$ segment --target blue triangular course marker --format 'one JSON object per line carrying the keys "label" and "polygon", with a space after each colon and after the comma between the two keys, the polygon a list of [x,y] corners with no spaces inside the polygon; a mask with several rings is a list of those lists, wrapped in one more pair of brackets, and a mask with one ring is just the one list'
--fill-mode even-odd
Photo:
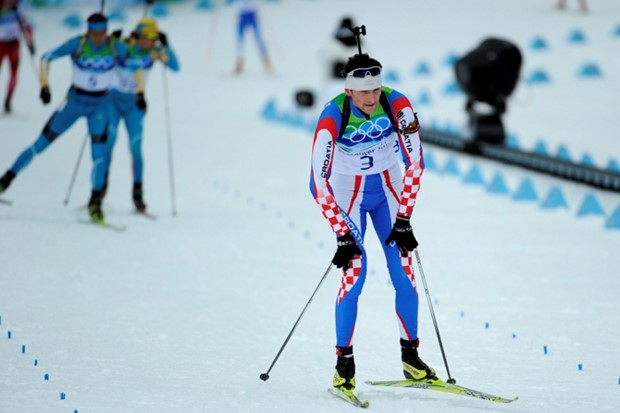
{"label": "blue triangular course marker", "polygon": [[590,215],[605,215],[605,212],[602,207],[600,203],[596,197],[593,193],[588,193],[584,198],[581,205],[578,210],[576,215],[579,217]]}
{"label": "blue triangular course marker", "polygon": [[532,41],[530,45],[531,49],[536,50],[546,50],[548,47],[547,42],[541,37],[535,37]]}
{"label": "blue triangular course marker", "polygon": [[457,176],[460,174],[458,166],[454,157],[449,157],[448,161],[447,162],[442,171],[444,173]]}
{"label": "blue triangular course marker", "polygon": [[305,122],[301,113],[291,113],[290,117],[289,118],[289,122],[292,126],[301,128],[305,126]]}
{"label": "blue triangular course marker", "polygon": [[602,76],[602,72],[598,65],[597,65],[593,63],[587,63],[589,64],[584,64],[580,69],[578,73],[579,78],[580,77],[586,77],[591,78],[596,77],[600,77]]}
{"label": "blue triangular course marker", "polygon": [[607,169],[611,171],[618,172],[620,173],[620,166],[617,161],[613,160],[615,159],[610,159],[608,163]]}
{"label": "blue triangular course marker", "polygon": [[63,20],[63,25],[64,25],[69,28],[76,29],[74,28],[79,28],[82,24],[82,19],[79,14],[75,13],[69,13]]}
{"label": "blue triangular course marker", "polygon": [[514,149],[519,149],[519,145],[517,136],[514,134],[509,134],[506,136],[505,145],[506,147]]}
{"label": "blue triangular course marker", "polygon": [[400,78],[395,70],[387,70],[382,74],[383,80],[384,78],[386,82],[391,83],[395,83],[399,82]]}
{"label": "blue triangular course marker", "polygon": [[532,180],[529,178],[524,178],[512,198],[515,200],[530,201],[537,200],[538,196],[534,187]]}
{"label": "blue triangular course marker", "polygon": [[274,99],[270,99],[266,104],[261,113],[262,117],[266,119],[267,120],[273,121],[277,120],[278,116],[275,101]]}
{"label": "blue triangular course marker", "polygon": [[613,36],[618,37],[620,37],[620,24],[618,24],[614,30],[613,32]]}
{"label": "blue triangular course marker", "polygon": [[551,188],[546,197],[541,204],[541,207],[545,209],[564,208],[568,208],[568,205],[562,192],[560,188],[555,186]]}
{"label": "blue triangular course marker", "polygon": [[487,191],[493,194],[508,194],[509,190],[501,173],[497,172],[493,177],[491,181],[487,187]]}
{"label": "blue triangular course marker", "polygon": [[197,8],[203,10],[210,10],[214,9],[214,5],[212,1],[213,0],[200,0],[197,5]]}
{"label": "blue triangular course marker", "polygon": [[163,4],[154,4],[151,9],[150,14],[155,17],[164,17],[168,16],[169,12],[169,10],[167,6]]}
{"label": "blue triangular course marker", "polygon": [[107,16],[110,21],[121,21],[121,22],[125,21],[125,16],[122,9],[116,9],[112,10]]}
{"label": "blue triangular course marker", "polygon": [[315,119],[309,119],[306,124],[306,130],[311,133],[314,134],[317,124],[317,120]]}
{"label": "blue triangular course marker", "polygon": [[428,63],[426,62],[420,62],[414,69],[413,73],[415,74],[413,75],[427,75],[431,73],[430,67]]}
{"label": "blue triangular course marker", "polygon": [[562,160],[570,162],[571,158],[570,153],[567,147],[563,145],[561,145],[558,149],[557,153],[556,154],[556,158]]}
{"label": "blue triangular course marker", "polygon": [[541,69],[539,69],[531,72],[527,79],[527,83],[530,84],[540,84],[549,83],[550,81],[550,77],[548,76],[546,72]]}
{"label": "blue triangular course marker", "polygon": [[428,105],[431,103],[431,99],[429,93],[426,91],[422,91],[419,96],[415,103],[415,104],[420,105]]}
{"label": "blue triangular course marker", "polygon": [[587,153],[585,153],[582,157],[580,163],[585,166],[595,168],[596,166],[594,161],[592,157]]}
{"label": "blue triangular course marker", "polygon": [[542,140],[539,140],[536,144],[534,148],[534,152],[539,155],[544,156],[549,156],[549,152],[545,144]]}
{"label": "blue triangular course marker", "polygon": [[569,35],[567,39],[569,43],[582,43],[586,41],[585,35],[579,30],[575,29],[577,30],[573,30]]}
{"label": "blue triangular course marker", "polygon": [[605,223],[605,228],[612,229],[620,229],[620,206],[618,206],[607,220]]}
{"label": "blue triangular course marker", "polygon": [[484,185],[484,179],[480,170],[480,169],[477,164],[473,164],[468,172],[463,179],[463,183],[464,182],[468,184],[480,185]]}
{"label": "blue triangular course marker", "polygon": [[451,81],[444,87],[443,92],[446,95],[451,95],[459,93],[462,90],[456,81]]}
{"label": "blue triangular course marker", "polygon": [[455,53],[449,53],[443,61],[444,65],[452,67],[455,66],[456,62],[459,58]]}
{"label": "blue triangular course marker", "polygon": [[424,168],[427,170],[432,171],[436,171],[437,169],[437,165],[432,152],[430,151],[424,151],[423,156]]}

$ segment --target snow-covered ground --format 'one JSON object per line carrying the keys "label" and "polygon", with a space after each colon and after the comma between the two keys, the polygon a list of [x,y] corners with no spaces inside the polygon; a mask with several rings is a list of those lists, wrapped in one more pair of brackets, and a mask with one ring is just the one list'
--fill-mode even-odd
{"label": "snow-covered ground", "polygon": [[[261,16],[277,74],[265,76],[249,37],[247,70],[241,78],[229,75],[234,65],[234,10],[225,7],[218,12],[198,10],[194,1],[172,7],[160,23],[181,59],[181,73],[164,75],[157,67],[149,79],[145,142],[145,199],[158,220],[151,221],[132,214],[130,162],[124,132],[119,136],[105,209],[108,221],[129,226],[122,234],[77,223],[89,195],[90,160],[85,154],[68,206],[62,205],[85,133],[85,122],[79,122],[18,176],[4,197],[15,203],[0,210],[0,412],[253,412],[328,412],[354,409],[327,394],[335,365],[333,307],[339,281],[336,271],[331,271],[265,383],[258,376],[268,368],[331,259],[335,248],[333,237],[307,189],[311,137],[309,131],[266,120],[260,115],[267,101],[274,99],[282,109],[293,108],[294,90],[322,85],[318,54],[345,13],[368,27],[367,50],[400,76],[392,85],[410,95],[422,122],[464,126],[463,96],[441,93],[454,75],[443,63],[448,55],[466,53],[489,35],[513,40],[524,54],[523,79],[534,69],[544,69],[552,79],[548,85],[519,84],[505,118],[506,126],[525,149],[543,140],[552,153],[564,144],[577,160],[587,151],[601,167],[620,158],[620,127],[615,120],[620,101],[620,37],[612,35],[620,21],[620,3],[614,0],[591,1],[589,14],[580,14],[574,1],[564,13],[553,9],[553,1],[451,1],[283,0],[262,3]],[[355,339],[358,391],[375,412],[616,412],[620,405],[620,300],[620,231],[603,225],[620,203],[620,196],[478,159],[463,158],[427,145],[426,152],[438,165],[426,172],[414,215],[414,229],[451,373],[459,384],[520,400],[509,405],[409,389],[376,389],[363,381],[401,377],[397,326],[393,309],[393,294],[378,243],[371,230],[366,238],[371,270],[361,299]],[[70,65],[66,59],[51,64],[52,105],[43,107],[38,100],[38,84],[27,55],[23,57],[13,115],[0,117],[0,172],[9,167],[21,150],[34,140],[69,85]],[[70,11],[88,16],[90,9],[33,10],[39,53],[55,46],[77,32],[60,24]],[[420,286],[421,355],[443,377],[447,377],[423,290]],[[479,167],[487,183],[495,173],[504,177],[511,194],[493,195],[483,186],[464,183],[463,177],[473,164]],[[606,214],[580,217],[576,213],[586,193],[598,198]],[[568,208],[541,208],[542,199],[554,185],[562,189]],[[525,178],[533,180],[539,200],[517,201],[511,195]],[[576,75],[585,62],[596,62],[604,76],[587,80]],[[143,12],[139,7],[126,10],[127,22],[110,24],[129,31]],[[168,125],[173,149],[175,199],[170,190]],[[539,35],[549,42],[547,51],[530,49],[530,42]],[[416,76],[413,69],[423,60],[433,69],[429,76]],[[587,36],[583,45],[566,41],[576,28]],[[461,175],[441,172],[448,161],[455,161]],[[431,96],[430,104],[415,105],[422,90]],[[0,74],[0,84],[6,84],[6,64]]]}

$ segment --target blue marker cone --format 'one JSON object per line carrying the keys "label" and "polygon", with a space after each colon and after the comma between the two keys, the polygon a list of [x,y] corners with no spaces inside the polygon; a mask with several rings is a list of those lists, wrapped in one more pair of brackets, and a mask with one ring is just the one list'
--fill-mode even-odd
{"label": "blue marker cone", "polygon": [[509,148],[515,149],[519,149],[519,144],[517,136],[514,134],[508,134],[506,137],[505,146]]}
{"label": "blue marker cone", "polygon": [[423,61],[422,60],[414,69],[414,75],[427,75],[431,73],[430,67],[428,63]]}
{"label": "blue marker cone", "polygon": [[583,43],[587,40],[586,39],[585,35],[579,30],[575,29],[569,35],[567,39],[568,43]]}
{"label": "blue marker cone", "polygon": [[437,171],[437,165],[434,157],[433,152],[425,150],[423,158],[425,171],[426,170],[433,171]]}
{"label": "blue marker cone", "polygon": [[531,49],[540,51],[541,50],[546,50],[548,47],[547,43],[544,38],[543,38],[539,36],[533,39],[530,44]]}
{"label": "blue marker cone", "polygon": [[501,173],[497,172],[493,177],[486,189],[489,193],[496,194],[508,194],[509,190],[506,184],[503,176]]}
{"label": "blue marker cone", "polygon": [[151,9],[151,13],[150,14],[154,17],[159,17],[159,18],[168,16],[169,12],[169,11],[168,7],[164,4],[158,3],[159,4],[154,4]]}
{"label": "blue marker cone", "polygon": [[429,94],[427,91],[423,90],[420,94],[417,100],[416,99],[416,103],[419,107],[419,105],[427,105],[431,104],[431,99]]}
{"label": "blue marker cone", "polygon": [[588,193],[584,198],[580,207],[577,212],[577,217],[582,217],[590,215],[605,215],[605,212],[602,207],[595,194],[593,193]]}
{"label": "blue marker cone", "polygon": [[536,144],[534,148],[534,152],[539,155],[544,156],[549,156],[549,152],[545,144],[542,140],[539,140]]}
{"label": "blue marker cone", "polygon": [[459,58],[455,53],[449,53],[445,58],[443,64],[444,62],[444,65],[451,67],[455,66],[456,63]]}
{"label": "blue marker cone", "polygon": [[452,95],[457,94],[461,92],[461,88],[459,84],[455,81],[453,81],[446,85],[444,92],[447,95]]}
{"label": "blue marker cone", "polygon": [[82,19],[80,15],[76,13],[69,13],[63,20],[63,25],[71,29],[75,29],[79,28],[82,24]]}
{"label": "blue marker cone", "polygon": [[593,159],[589,154],[585,153],[582,157],[580,163],[585,166],[594,168],[596,167],[595,163]]}
{"label": "blue marker cone", "polygon": [[457,176],[460,174],[458,166],[454,157],[451,156],[448,160],[442,172],[446,173],[447,174]]}
{"label": "blue marker cone", "polygon": [[463,181],[464,182],[468,184],[479,185],[484,185],[484,180],[482,174],[478,165],[474,164],[473,164],[470,169],[469,171],[464,178]]}
{"label": "blue marker cone", "polygon": [[534,201],[538,199],[538,196],[534,187],[532,180],[529,178],[524,178],[521,183],[517,190],[513,196],[513,200],[524,201]]}
{"label": "blue marker cone", "polygon": [[560,188],[554,185],[550,190],[545,199],[540,206],[545,209],[568,208],[568,205]]}
{"label": "blue marker cone", "polygon": [[563,145],[562,145],[558,148],[558,152],[556,154],[556,158],[562,160],[566,161],[571,162],[571,156],[569,151],[567,147]]}
{"label": "blue marker cone", "polygon": [[607,168],[608,170],[620,173],[620,164],[615,160],[614,159],[610,159],[608,163]]}
{"label": "blue marker cone", "polygon": [[585,64],[579,69],[578,76],[578,77],[589,78],[594,78],[601,77],[602,75],[602,71],[599,67],[599,66],[594,63],[587,63],[589,64]]}
{"label": "blue marker cone", "polygon": [[544,71],[540,69],[532,72],[527,78],[527,83],[532,85],[539,84],[545,84],[550,83],[550,78],[548,74]]}
{"label": "blue marker cone", "polygon": [[605,228],[610,229],[619,229],[620,231],[620,206],[614,210],[614,211],[610,217],[609,217],[605,223]]}
{"label": "blue marker cone", "polygon": [[266,104],[261,113],[262,117],[266,119],[266,120],[270,120],[272,121],[276,119],[277,119],[278,115],[276,106],[275,101],[274,99],[270,99]]}
{"label": "blue marker cone", "polygon": [[398,83],[400,79],[400,78],[395,70],[391,69],[384,72],[385,73],[381,76],[385,79],[386,82],[391,83]]}

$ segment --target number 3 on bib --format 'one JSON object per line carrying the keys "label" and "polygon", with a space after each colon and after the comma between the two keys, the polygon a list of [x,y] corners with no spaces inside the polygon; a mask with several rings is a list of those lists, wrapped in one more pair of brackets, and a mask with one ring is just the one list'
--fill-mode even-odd
{"label": "number 3 on bib", "polygon": [[366,170],[370,169],[374,166],[373,157],[371,156],[362,156],[361,158],[360,156],[361,166],[361,170]]}

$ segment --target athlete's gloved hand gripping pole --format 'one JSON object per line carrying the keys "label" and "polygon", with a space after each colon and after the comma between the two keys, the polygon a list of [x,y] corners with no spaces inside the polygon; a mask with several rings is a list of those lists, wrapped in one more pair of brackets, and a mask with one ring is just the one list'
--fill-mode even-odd
{"label": "athlete's gloved hand gripping pole", "polygon": [[349,267],[350,263],[354,256],[363,254],[351,233],[347,232],[346,234],[337,238],[337,250],[331,262],[338,268],[342,268],[346,270]]}
{"label": "athlete's gloved hand gripping pole", "polygon": [[407,256],[409,251],[414,250],[419,245],[413,233],[410,223],[410,219],[411,218],[397,215],[396,219],[393,225],[392,231],[386,240],[384,245],[391,245],[393,242],[398,248],[403,256]]}
{"label": "athlete's gloved hand gripping pole", "polygon": [[[416,249],[419,244],[418,243],[413,233],[410,223],[410,217],[397,215],[391,232],[385,242],[385,245],[396,244],[403,256],[407,256],[409,251]],[[416,112],[414,112],[414,121],[409,124],[405,128],[398,131],[401,134],[409,135],[418,132],[420,128]]]}
{"label": "athlete's gloved hand gripping pole", "polygon": [[49,70],[49,60],[41,60],[40,69],[40,88],[41,86],[40,93],[40,98],[43,104],[47,105],[51,100],[51,93],[49,88],[47,79]]}

